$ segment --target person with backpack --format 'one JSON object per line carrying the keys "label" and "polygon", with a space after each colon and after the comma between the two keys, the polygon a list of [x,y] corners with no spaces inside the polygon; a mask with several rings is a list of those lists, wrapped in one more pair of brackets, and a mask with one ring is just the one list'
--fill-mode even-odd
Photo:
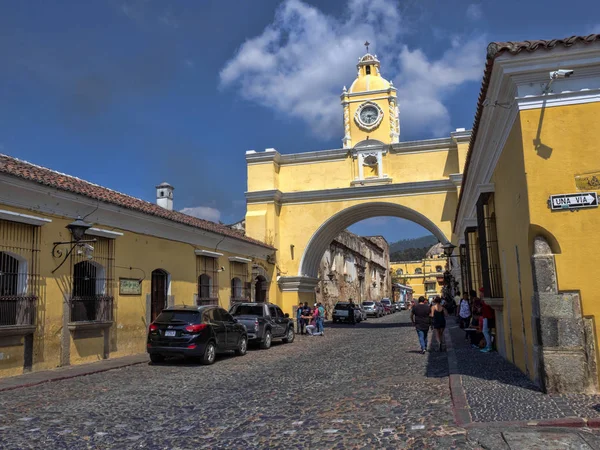
{"label": "person with backpack", "polygon": [[425,354],[427,350],[427,337],[431,324],[430,307],[424,296],[420,296],[418,300],[418,304],[413,307],[411,311],[411,320],[415,327],[419,340],[421,348],[421,353]]}

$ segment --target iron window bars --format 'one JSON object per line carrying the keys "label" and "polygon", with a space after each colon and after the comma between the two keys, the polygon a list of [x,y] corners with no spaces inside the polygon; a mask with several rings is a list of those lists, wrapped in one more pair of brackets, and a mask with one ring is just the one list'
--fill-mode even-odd
{"label": "iron window bars", "polygon": [[35,325],[36,308],[39,294],[39,260],[40,232],[39,227],[32,225],[0,220],[0,326],[28,326]]}
{"label": "iron window bars", "polygon": [[72,291],[70,301],[70,322],[76,323],[81,322],[113,322],[114,260],[114,242],[110,239],[99,237],[94,244],[93,252],[89,252],[82,248],[78,248],[71,254],[72,274]]}
{"label": "iron window bars", "polygon": [[216,258],[205,256],[198,256],[196,261],[197,271],[197,305],[218,305],[218,294],[219,290],[218,275],[218,259]]}

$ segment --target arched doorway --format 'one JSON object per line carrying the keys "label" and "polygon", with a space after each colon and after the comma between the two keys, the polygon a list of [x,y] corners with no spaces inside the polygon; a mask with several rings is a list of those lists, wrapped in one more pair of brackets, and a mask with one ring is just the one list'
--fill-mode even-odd
{"label": "arched doorway", "polygon": [[268,283],[266,278],[262,275],[258,275],[255,279],[255,293],[254,297],[256,302],[266,302],[268,295]]}
{"label": "arched doorway", "polygon": [[168,292],[168,273],[161,269],[157,269],[152,272],[151,285],[151,321],[154,321],[163,309],[167,306]]}

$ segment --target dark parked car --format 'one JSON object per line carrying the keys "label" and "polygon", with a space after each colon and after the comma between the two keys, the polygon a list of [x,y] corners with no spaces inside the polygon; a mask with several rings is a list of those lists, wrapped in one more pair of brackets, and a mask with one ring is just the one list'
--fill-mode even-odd
{"label": "dark parked car", "polygon": [[215,306],[175,306],[164,309],[161,313],[149,327],[147,343],[147,350],[153,363],[162,362],[166,356],[181,355],[187,357],[199,357],[202,364],[213,364],[217,353],[232,350],[239,356],[245,355],[247,351],[248,338],[246,328],[222,308]]}
{"label": "dark parked car", "polygon": [[281,339],[285,343],[290,343],[294,341],[295,336],[293,320],[276,305],[268,303],[250,303],[239,303],[232,306],[230,310],[231,315],[246,326],[249,342],[259,342],[262,349],[266,349],[270,348],[273,339]]}

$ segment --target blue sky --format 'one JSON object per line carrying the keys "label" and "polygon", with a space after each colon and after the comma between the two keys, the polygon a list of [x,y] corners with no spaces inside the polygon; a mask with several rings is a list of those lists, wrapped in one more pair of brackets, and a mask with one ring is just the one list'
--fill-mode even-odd
{"label": "blue sky", "polygon": [[[244,216],[246,179],[245,150],[272,148],[288,153],[340,147],[342,132],[339,92],[354,79],[356,58],[363,53],[362,43],[368,39],[382,62],[382,74],[398,86],[401,112],[401,141],[441,136],[458,127],[471,128],[488,41],[498,40],[544,39],[600,32],[600,2],[580,0],[569,7],[562,1],[527,2],[519,1],[348,0],[306,1],[295,0],[221,1],[114,0],[87,2],[64,0],[60,2],[37,1],[3,2],[0,8],[0,61],[0,152],[7,153],[153,202],[155,185],[166,180],[175,186],[175,206],[202,217],[231,223]],[[384,234],[390,241],[426,234],[421,227],[396,219],[374,219],[351,228],[361,234]]]}

